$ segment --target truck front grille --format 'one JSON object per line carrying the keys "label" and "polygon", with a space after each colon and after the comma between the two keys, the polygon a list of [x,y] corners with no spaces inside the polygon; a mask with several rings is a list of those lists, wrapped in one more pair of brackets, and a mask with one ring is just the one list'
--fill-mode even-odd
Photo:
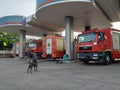
{"label": "truck front grille", "polygon": [[92,50],[92,46],[81,46],[83,47],[79,47],[79,50]]}

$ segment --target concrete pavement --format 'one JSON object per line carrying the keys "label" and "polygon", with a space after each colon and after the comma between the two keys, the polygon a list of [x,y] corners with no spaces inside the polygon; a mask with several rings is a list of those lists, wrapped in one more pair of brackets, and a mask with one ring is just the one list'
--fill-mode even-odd
{"label": "concrete pavement", "polygon": [[92,63],[87,65],[81,64],[80,62],[76,62],[65,64],[56,64],[55,62],[51,61],[43,61],[39,63],[38,68],[38,72],[35,72],[27,74],[26,71],[28,65],[25,60],[21,60],[12,58],[0,58],[0,90],[120,90],[120,62],[111,65],[105,66],[106,65]]}

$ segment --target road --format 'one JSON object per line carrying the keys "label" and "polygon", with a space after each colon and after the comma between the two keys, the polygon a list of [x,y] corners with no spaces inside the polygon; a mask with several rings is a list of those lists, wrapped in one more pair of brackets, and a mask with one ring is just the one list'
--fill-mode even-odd
{"label": "road", "polygon": [[51,61],[41,61],[38,66],[38,71],[36,72],[31,73],[27,73],[26,70],[28,66],[27,62],[23,59],[22,60],[18,59],[10,58],[0,58],[0,90],[120,90],[120,62],[115,63],[107,66],[100,64],[93,63],[86,65],[83,64],[79,62],[74,62],[66,64],[56,64],[55,62]]}

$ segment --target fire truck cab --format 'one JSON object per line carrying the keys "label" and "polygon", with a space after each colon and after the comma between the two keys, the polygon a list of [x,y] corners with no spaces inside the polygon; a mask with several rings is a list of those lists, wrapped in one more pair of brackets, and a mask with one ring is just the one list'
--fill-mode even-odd
{"label": "fire truck cab", "polygon": [[41,58],[42,52],[42,40],[32,40],[32,41],[28,43],[28,48],[33,51],[33,52],[37,54],[38,58]]}
{"label": "fire truck cab", "polygon": [[118,30],[113,29],[109,28],[105,28],[107,29],[100,29],[102,30],[94,29],[96,30],[91,30],[84,32],[83,33],[78,35],[78,43],[76,45],[76,58],[80,60],[85,63],[89,63],[89,61],[97,61],[95,62],[101,61],[105,64],[107,65],[109,64],[116,59],[119,59],[120,57],[120,31]]}

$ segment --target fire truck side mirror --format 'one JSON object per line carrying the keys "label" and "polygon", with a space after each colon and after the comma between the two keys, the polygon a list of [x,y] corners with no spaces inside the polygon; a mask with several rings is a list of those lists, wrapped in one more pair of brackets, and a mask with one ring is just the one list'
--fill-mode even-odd
{"label": "fire truck side mirror", "polygon": [[98,41],[101,41],[105,39],[104,33],[100,32],[98,35]]}

